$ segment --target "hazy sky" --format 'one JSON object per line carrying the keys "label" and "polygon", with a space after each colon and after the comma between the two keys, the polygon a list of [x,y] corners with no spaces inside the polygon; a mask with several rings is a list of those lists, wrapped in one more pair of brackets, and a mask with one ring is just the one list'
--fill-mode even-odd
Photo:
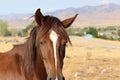
{"label": "hazy sky", "polygon": [[34,13],[37,8],[41,8],[42,13],[43,12],[47,12],[52,11],[59,9],[63,9],[71,7],[78,8],[76,7],[80,7],[88,5],[96,6],[97,5],[104,4],[113,3],[120,4],[120,0],[0,0],[0,15],[10,14],[17,13]]}

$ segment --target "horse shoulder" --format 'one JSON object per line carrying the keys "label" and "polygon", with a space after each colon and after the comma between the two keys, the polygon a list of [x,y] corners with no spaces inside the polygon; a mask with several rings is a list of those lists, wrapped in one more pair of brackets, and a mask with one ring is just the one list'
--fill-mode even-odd
{"label": "horse shoulder", "polygon": [[23,70],[24,72],[23,67],[23,56],[20,55],[24,55],[24,54],[20,52],[24,50],[19,51],[21,50],[17,50],[20,49],[22,49],[22,46],[17,46],[15,47],[11,50],[5,53],[1,53],[0,56],[0,80],[25,80],[24,77]]}

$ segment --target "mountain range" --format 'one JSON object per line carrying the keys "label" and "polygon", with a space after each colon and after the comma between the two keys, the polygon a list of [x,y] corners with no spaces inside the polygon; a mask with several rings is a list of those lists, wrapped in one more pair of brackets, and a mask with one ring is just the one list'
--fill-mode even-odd
{"label": "mountain range", "polygon": [[[107,4],[96,6],[85,6],[77,8],[72,8],[72,7],[65,9],[58,10],[51,12],[47,12],[43,14],[48,15],[50,15],[55,16],[61,19],[62,20],[67,18],[70,17],[74,16],[75,14],[79,14],[79,15],[72,26],[80,27],[95,26],[101,27],[110,26],[119,26],[120,24],[120,5],[112,3],[108,4]],[[30,19],[28,19],[29,17],[33,15],[33,13],[29,13],[31,14],[14,14],[4,15],[0,16],[0,19],[8,22],[10,27],[24,28],[25,27],[33,21]]]}

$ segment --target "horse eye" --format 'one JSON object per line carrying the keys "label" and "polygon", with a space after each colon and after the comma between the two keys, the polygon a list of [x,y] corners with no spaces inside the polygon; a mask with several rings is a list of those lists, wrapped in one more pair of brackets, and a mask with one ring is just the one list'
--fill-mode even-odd
{"label": "horse eye", "polygon": [[65,41],[63,45],[66,46],[67,46],[67,41]]}
{"label": "horse eye", "polygon": [[44,45],[46,43],[44,41],[40,41],[40,45]]}
{"label": "horse eye", "polygon": [[64,43],[64,46],[66,46],[66,43]]}

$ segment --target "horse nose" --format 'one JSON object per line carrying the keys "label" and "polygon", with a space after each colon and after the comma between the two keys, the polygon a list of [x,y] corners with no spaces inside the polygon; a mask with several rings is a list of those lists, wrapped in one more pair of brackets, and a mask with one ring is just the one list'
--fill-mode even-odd
{"label": "horse nose", "polygon": [[65,77],[59,77],[54,80],[65,80]]}
{"label": "horse nose", "polygon": [[50,78],[46,80],[65,80],[65,77],[62,77],[58,78]]}
{"label": "horse nose", "polygon": [[65,77],[62,77],[61,80],[65,80]]}
{"label": "horse nose", "polygon": [[56,80],[54,78],[50,78],[47,80]]}
{"label": "horse nose", "polygon": [[52,80],[52,78],[48,79],[51,80]]}
{"label": "horse nose", "polygon": [[50,78],[47,78],[47,80],[54,80],[56,79],[52,77],[48,77]]}

